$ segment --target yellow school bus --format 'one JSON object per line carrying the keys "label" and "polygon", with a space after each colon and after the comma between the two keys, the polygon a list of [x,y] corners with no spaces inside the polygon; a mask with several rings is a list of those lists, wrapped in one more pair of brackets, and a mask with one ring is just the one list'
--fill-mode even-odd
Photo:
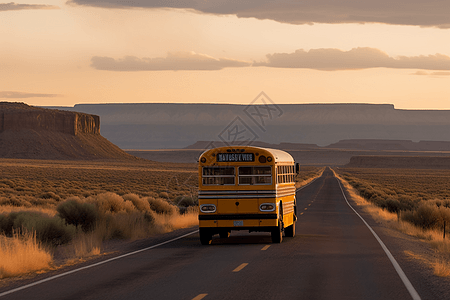
{"label": "yellow school bus", "polygon": [[218,233],[221,238],[227,238],[233,230],[263,231],[271,233],[272,242],[281,243],[284,234],[288,237],[295,236],[296,209],[295,186],[295,178],[298,168],[290,154],[284,151],[250,146],[228,146],[211,149],[203,152],[199,158],[199,230],[201,243],[205,245],[210,244],[214,235]]}

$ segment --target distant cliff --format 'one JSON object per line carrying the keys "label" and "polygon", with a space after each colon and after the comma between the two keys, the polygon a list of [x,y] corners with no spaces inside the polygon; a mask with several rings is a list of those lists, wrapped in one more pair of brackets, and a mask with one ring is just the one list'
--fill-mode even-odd
{"label": "distant cliff", "polygon": [[350,158],[350,162],[343,167],[347,168],[389,168],[432,169],[450,169],[450,157],[409,156],[369,156],[362,155],[358,156],[354,156]]}
{"label": "distant cliff", "polygon": [[21,130],[23,129],[44,130],[63,133],[72,135],[76,135],[80,133],[100,134],[100,117],[96,115],[92,115],[84,113],[45,109],[29,106],[23,103],[18,103],[0,102],[0,132],[7,130]]}
{"label": "distant cliff", "polygon": [[83,113],[37,108],[21,103],[0,102],[0,158],[58,159],[135,159],[107,140],[100,135],[100,116]]}
{"label": "distant cliff", "polygon": [[78,104],[73,107],[53,107],[61,109],[99,115],[102,120],[102,134],[111,141],[123,149],[150,149],[183,148],[198,141],[218,141],[229,138],[236,124],[240,125],[239,131],[246,130],[244,138],[250,138],[272,144],[289,143],[314,144],[325,146],[343,140],[360,139],[409,140],[416,142],[421,141],[450,141],[450,110],[400,110],[389,104],[279,104],[270,111],[263,105],[203,104],[161,103],[142,103],[140,104]]}

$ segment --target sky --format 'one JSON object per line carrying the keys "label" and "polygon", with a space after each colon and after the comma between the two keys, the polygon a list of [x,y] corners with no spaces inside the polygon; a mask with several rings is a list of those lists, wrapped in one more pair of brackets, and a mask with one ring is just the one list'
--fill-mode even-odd
{"label": "sky", "polygon": [[263,91],[276,103],[389,103],[400,109],[450,109],[450,1],[446,0],[271,0],[181,0],[177,1],[161,0],[26,0],[15,2],[0,2],[0,101],[24,102],[31,105],[48,106],[72,106],[79,103],[222,103],[249,104]]}

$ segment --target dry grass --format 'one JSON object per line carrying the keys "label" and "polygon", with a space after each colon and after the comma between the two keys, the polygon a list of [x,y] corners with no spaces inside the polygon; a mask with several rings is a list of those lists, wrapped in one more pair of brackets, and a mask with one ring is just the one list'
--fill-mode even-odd
{"label": "dry grass", "polygon": [[358,191],[351,186],[347,181],[340,176],[333,170],[336,177],[339,178],[344,187],[347,191],[354,202],[366,212],[372,215],[377,222],[388,221],[388,222],[397,221],[397,214],[392,213],[374,205],[369,202],[365,199],[359,195]]}
{"label": "dry grass", "polygon": [[168,232],[174,230],[178,229],[191,227],[197,225],[198,225],[198,207],[189,207],[187,211],[183,215],[178,214],[171,216],[166,215],[162,214],[155,216],[156,225],[154,229],[153,234]]}
{"label": "dry grass", "polygon": [[448,261],[448,260],[439,259],[432,263],[432,264],[434,271],[434,275],[441,277],[449,277],[450,275],[450,265]]}
{"label": "dry grass", "polygon": [[95,256],[100,255],[103,241],[101,237],[97,232],[91,232],[89,233],[79,233],[73,241],[69,245],[62,246],[54,250],[58,253],[57,255],[61,264],[66,265],[71,265],[78,262],[85,260],[87,258]]}
{"label": "dry grass", "polygon": [[[70,264],[101,253],[104,241],[111,239],[120,239],[133,240],[147,237],[156,234],[196,225],[198,221],[198,209],[195,205],[197,189],[197,164],[187,164],[159,163],[149,161],[127,162],[113,162],[53,161],[0,159],[1,176],[0,181],[0,226],[8,227],[10,223],[1,224],[3,218],[4,223],[14,221],[17,226],[24,222],[46,222],[58,224],[61,218],[72,227],[76,226],[76,233],[64,244],[41,247],[34,235],[34,244],[23,236],[1,236],[0,251],[0,277],[13,276],[29,272],[48,269],[52,261],[52,253],[60,264]],[[191,199],[180,208],[176,206],[181,199]],[[18,220],[7,218],[11,213],[21,215]],[[33,260],[24,260],[29,252]],[[39,261],[46,262],[39,265],[33,264]],[[44,255],[47,259],[41,259],[38,255]],[[13,252],[20,254],[15,256]]]}
{"label": "dry grass", "polygon": [[35,233],[27,233],[19,234],[16,231],[12,237],[7,237],[3,235],[0,235],[0,279],[15,276],[26,273],[42,270],[49,269],[52,263],[52,256],[37,242]]}
{"label": "dry grass", "polygon": [[431,229],[442,230],[446,225],[450,224],[450,173],[446,170],[382,169],[360,169],[339,169],[340,176],[351,184],[358,191],[360,195],[374,204],[386,210],[400,214],[402,219],[426,230]]}
{"label": "dry grass", "polygon": [[0,214],[8,214],[12,212],[26,211],[31,212],[39,212],[48,216],[51,217],[55,216],[57,213],[55,209],[38,207],[24,207],[18,206],[4,205],[0,205]]}
{"label": "dry grass", "polygon": [[295,188],[299,188],[308,184],[316,178],[321,176],[323,172],[325,169],[325,167],[302,166],[301,165],[300,171],[296,178]]}
{"label": "dry grass", "polygon": [[373,217],[375,221],[382,223],[393,229],[397,230],[410,236],[416,237],[430,244],[436,251],[436,257],[426,257],[412,253],[411,251],[404,251],[410,257],[423,262],[430,266],[433,270],[436,276],[445,277],[450,277],[450,238],[444,239],[442,230],[420,228],[406,221],[402,220],[397,213],[392,213],[373,204],[361,197],[358,191],[344,179],[335,173],[335,175],[339,178],[352,199],[356,204]]}

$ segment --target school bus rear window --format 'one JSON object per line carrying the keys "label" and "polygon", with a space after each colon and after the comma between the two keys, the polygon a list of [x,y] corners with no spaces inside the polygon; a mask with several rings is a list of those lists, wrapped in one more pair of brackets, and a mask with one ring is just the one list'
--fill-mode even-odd
{"label": "school bus rear window", "polygon": [[203,167],[202,181],[203,185],[234,185],[235,183],[235,168],[233,167]]}
{"label": "school bus rear window", "polygon": [[254,185],[252,184],[259,185],[270,185],[272,182],[272,171],[270,166],[246,166],[242,167],[239,167],[239,185]]}

